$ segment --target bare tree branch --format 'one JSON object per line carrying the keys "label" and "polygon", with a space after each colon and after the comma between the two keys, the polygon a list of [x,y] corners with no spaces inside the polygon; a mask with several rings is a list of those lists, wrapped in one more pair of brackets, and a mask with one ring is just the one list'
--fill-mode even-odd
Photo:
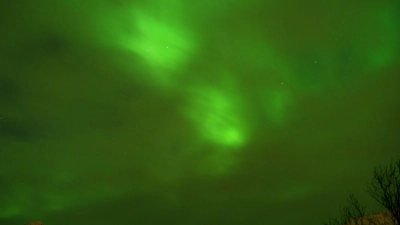
{"label": "bare tree branch", "polygon": [[364,225],[362,219],[365,215],[365,206],[361,204],[355,196],[354,194],[350,193],[349,194],[349,198],[348,196],[347,201],[348,205],[341,208],[340,211],[340,219],[334,218],[330,218],[328,222],[323,222],[323,225],[339,225],[350,224],[352,220],[353,221],[355,222],[355,225]]}
{"label": "bare tree branch", "polygon": [[387,209],[390,214],[389,217],[392,221],[394,225],[399,225],[400,217],[400,157],[397,159],[392,161],[389,165],[385,166],[380,165],[380,166],[375,168],[373,172],[373,176],[371,182],[367,183],[367,192],[378,202]]}
{"label": "bare tree branch", "polygon": [[348,205],[340,209],[341,219],[331,218],[327,222],[323,222],[323,225],[386,225],[388,221],[393,225],[400,225],[400,157],[385,166],[380,165],[374,168],[371,182],[367,183],[367,192],[379,203],[387,209],[388,211],[367,216],[365,214],[365,206],[360,203],[354,194],[350,193],[347,201]]}

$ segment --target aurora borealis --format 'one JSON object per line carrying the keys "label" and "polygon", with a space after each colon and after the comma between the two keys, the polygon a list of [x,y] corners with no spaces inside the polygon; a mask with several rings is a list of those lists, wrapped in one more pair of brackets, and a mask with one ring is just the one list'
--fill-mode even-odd
{"label": "aurora borealis", "polygon": [[396,0],[379,1],[253,0],[196,1],[170,0],[33,0],[0,2],[0,224],[17,225],[39,220],[48,225],[136,224],[235,225],[317,225],[331,217],[337,216],[350,190],[366,204],[368,213],[383,209],[365,192],[365,182],[370,179],[373,167],[400,154],[400,2]]}

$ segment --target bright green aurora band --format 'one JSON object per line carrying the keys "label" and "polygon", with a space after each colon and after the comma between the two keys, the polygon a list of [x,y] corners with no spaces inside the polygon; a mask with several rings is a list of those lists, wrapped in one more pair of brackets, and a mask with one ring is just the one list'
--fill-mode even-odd
{"label": "bright green aurora band", "polygon": [[[111,77],[108,81],[100,81],[84,85],[75,85],[66,78],[39,78],[25,86],[33,93],[39,93],[39,86],[46,83],[45,79],[53,79],[47,93],[29,96],[30,100],[55,93],[69,93],[61,97],[66,104],[63,108],[55,108],[50,103],[30,104],[31,109],[38,115],[61,121],[59,127],[72,127],[76,124],[91,121],[91,114],[81,119],[78,107],[86,108],[85,104],[78,101],[81,92],[84,98],[97,103],[97,111],[114,115],[112,109],[106,109],[100,102],[104,100],[114,107],[117,116],[110,116],[116,121],[120,118],[143,118],[135,111],[143,108],[163,114],[163,110],[177,112],[157,116],[156,125],[148,125],[150,131],[138,132],[134,129],[141,122],[128,121],[120,123],[127,131],[97,132],[84,128],[65,134],[73,136],[74,142],[64,141],[59,151],[78,148],[83,149],[127,149],[122,142],[137,136],[137,146],[150,146],[154,151],[154,157],[147,162],[152,165],[145,176],[158,178],[140,181],[147,185],[137,186],[137,193],[172,187],[188,176],[185,171],[190,166],[196,167],[196,176],[223,177],[236,170],[238,164],[248,148],[262,141],[268,142],[287,126],[296,126],[302,119],[296,110],[311,96],[323,96],[341,91],[350,93],[354,85],[361,80],[375,79],[379,72],[400,62],[400,22],[399,4],[395,1],[384,1],[354,5],[345,1],[336,1],[307,3],[309,8],[283,1],[264,0],[236,1],[197,1],[167,0],[133,1],[126,0],[114,1],[98,0],[44,1],[26,1],[20,10],[22,16],[26,15],[31,26],[54,31],[82,48],[82,56],[75,54],[76,59],[75,65],[79,65],[79,59]],[[56,183],[45,186],[47,190],[40,194],[44,207],[32,211],[33,204],[28,198],[34,191],[30,186],[22,184],[0,200],[0,218],[11,218],[17,216],[39,216],[43,213],[60,211],[78,206],[85,206],[86,202],[99,202],[109,199],[120,198],[133,191],[131,187],[120,186],[117,190],[93,178],[89,180],[98,184],[99,189],[78,192],[90,182],[78,179],[78,166],[89,178],[92,174],[102,174],[116,183],[122,182],[114,178],[112,168],[119,168],[118,173],[125,174],[132,165],[130,161],[93,150],[89,156],[72,156],[71,162],[78,164],[69,170],[54,162],[54,170],[47,174]],[[135,108],[117,97],[108,99],[107,82],[111,85],[122,86],[134,83],[142,90],[138,96],[153,91],[157,93],[143,100],[142,106]],[[189,138],[194,139],[189,143],[184,141],[181,147],[185,153],[162,153],[171,140],[166,135],[178,140]],[[269,200],[294,198],[308,192],[305,185],[295,190],[290,187],[286,193],[278,192]],[[34,147],[28,143],[16,143],[4,141],[18,152],[29,148],[40,149],[52,146],[53,142],[43,142]],[[136,153],[135,170],[146,168],[144,153]],[[79,186],[53,191],[57,186],[78,180]],[[171,99],[171,103],[154,102],[158,95]],[[64,161],[63,156],[50,152],[49,159]],[[86,157],[95,162],[93,167],[79,162]],[[119,71],[104,69],[101,64],[106,61]],[[86,58],[85,53],[97,48],[99,54]],[[36,68],[37,74],[47,65],[62,74],[49,63]],[[36,157],[29,152],[23,158],[28,162]],[[107,168],[102,168],[101,160],[111,160]],[[86,72],[73,74],[85,80]],[[53,116],[64,111],[69,111],[68,116]],[[170,134],[161,134],[160,127],[172,127],[163,129]],[[145,135],[161,138],[148,141]],[[85,88],[93,88],[93,93],[85,92]],[[99,117],[94,117],[92,121],[104,121]],[[112,76],[122,76],[117,78],[113,84]],[[72,65],[73,57],[67,58]],[[4,113],[11,109],[3,107]],[[175,164],[171,161],[186,162]],[[104,59],[97,64],[96,59]]]}

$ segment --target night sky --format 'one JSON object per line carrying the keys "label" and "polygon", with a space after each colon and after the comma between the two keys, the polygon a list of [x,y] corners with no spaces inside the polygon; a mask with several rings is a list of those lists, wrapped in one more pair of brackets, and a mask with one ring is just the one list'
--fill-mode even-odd
{"label": "night sky", "polygon": [[173,0],[12,0],[0,2],[0,225],[19,225],[39,220],[48,225],[239,225],[317,225],[337,215],[350,190],[367,206],[367,214],[383,210],[365,191],[366,182],[371,179],[373,167],[390,162],[400,151],[400,0],[302,0],[205,0],[195,1]]}

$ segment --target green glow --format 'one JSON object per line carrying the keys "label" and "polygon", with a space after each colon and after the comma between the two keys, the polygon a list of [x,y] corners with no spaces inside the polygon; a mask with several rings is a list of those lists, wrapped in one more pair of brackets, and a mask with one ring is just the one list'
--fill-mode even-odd
{"label": "green glow", "polygon": [[55,211],[61,211],[67,208],[71,205],[71,200],[70,196],[66,196],[65,194],[58,194],[58,195],[54,193],[49,192],[51,193],[45,193],[43,194],[43,198],[44,198],[48,207],[48,210]]}
{"label": "green glow", "polygon": [[263,106],[264,108],[264,112],[266,116],[268,121],[274,124],[283,124],[287,119],[287,115],[288,113],[287,108],[290,104],[291,100],[289,93],[283,90],[274,90],[272,91],[266,91],[262,93],[261,92]]}
{"label": "green glow", "polygon": [[173,79],[176,74],[172,74],[171,71],[177,72],[185,63],[189,58],[194,49],[193,41],[187,31],[178,25],[171,23],[167,23],[140,12],[135,12],[134,26],[138,30],[138,34],[132,35],[124,44],[125,47],[135,52],[145,60],[150,70],[150,73],[158,84],[165,86],[174,81]]}
{"label": "green glow", "polygon": [[20,203],[16,203],[12,204],[7,204],[4,208],[0,208],[0,218],[7,218],[19,215],[23,210],[20,209]]}
{"label": "green glow", "polygon": [[[334,202],[344,190],[358,185],[369,174],[371,165],[398,152],[400,144],[397,102],[400,97],[400,61],[400,0],[375,1],[312,1],[229,0],[225,1],[141,0],[84,0],[38,1],[9,1],[1,7],[0,55],[3,59],[0,87],[0,224],[24,224],[22,220],[28,218],[61,225],[72,218],[78,224],[294,224],[303,225],[315,219],[315,215],[330,214],[325,202]],[[297,212],[285,217],[275,217],[289,207],[303,204],[315,208]],[[355,174],[360,174],[352,179],[343,176]]]}
{"label": "green glow", "polygon": [[137,17],[137,24],[138,28],[141,32],[141,36],[137,44],[133,44],[133,47],[137,52],[145,57],[151,65],[164,67],[173,68],[182,63],[185,57],[185,53],[183,51],[190,48],[191,44],[185,37],[181,30],[174,28],[148,17],[143,15]]}
{"label": "green glow", "polygon": [[398,26],[398,21],[400,20],[398,6],[395,4],[387,4],[371,6],[374,10],[374,13],[370,13],[359,25],[359,28],[355,30],[355,44],[357,50],[363,58],[363,63],[365,63],[368,69],[379,70],[391,64],[399,57],[400,47],[400,32]]}
{"label": "green glow", "polygon": [[237,163],[237,159],[236,155],[232,154],[232,147],[230,146],[218,146],[218,149],[211,154],[209,156],[204,164],[205,164],[204,169],[204,173],[213,176],[220,176],[229,173],[231,168]]}
{"label": "green glow", "polygon": [[31,193],[29,188],[25,186],[20,186],[16,192],[17,193],[11,193],[10,195],[2,197],[0,205],[0,218],[7,218],[19,215],[23,213],[25,214],[26,213],[26,209],[30,206],[30,202],[29,197],[32,193]]}
{"label": "green glow", "polygon": [[392,63],[396,57],[400,50],[400,32],[398,26],[398,22],[400,18],[397,10],[392,8],[387,9],[378,11],[377,18],[378,23],[379,27],[377,28],[378,32],[371,34],[373,37],[370,49],[368,56],[370,65],[371,65],[376,69],[380,69]]}
{"label": "green glow", "polygon": [[229,95],[221,90],[210,88],[201,88],[194,93],[192,105],[194,106],[187,111],[189,117],[196,122],[201,134],[203,138],[215,143],[225,146],[230,146],[235,147],[242,146],[245,142],[244,122],[239,115],[239,111],[240,104],[234,95]]}

